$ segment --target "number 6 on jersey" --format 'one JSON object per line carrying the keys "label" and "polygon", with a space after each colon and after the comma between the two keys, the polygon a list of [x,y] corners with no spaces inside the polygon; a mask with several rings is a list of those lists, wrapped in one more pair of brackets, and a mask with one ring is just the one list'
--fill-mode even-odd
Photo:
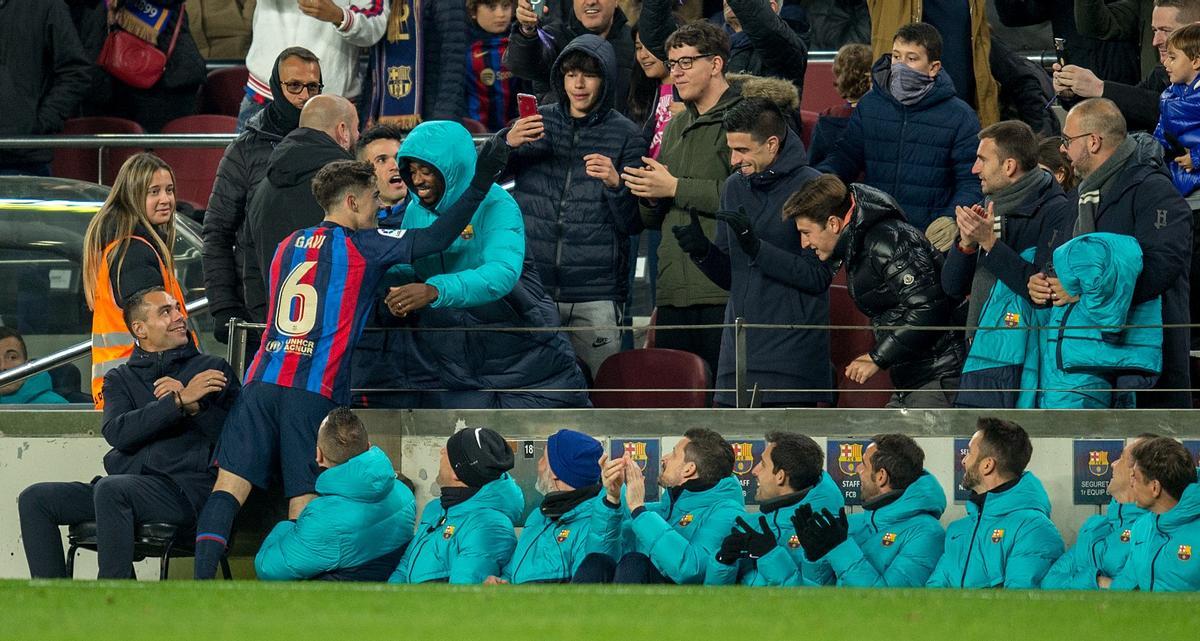
{"label": "number 6 on jersey", "polygon": [[279,299],[276,306],[275,326],[280,333],[289,336],[299,336],[309,334],[317,321],[318,291],[311,285],[299,282],[317,265],[317,261],[306,261],[297,265],[288,275],[280,288]]}

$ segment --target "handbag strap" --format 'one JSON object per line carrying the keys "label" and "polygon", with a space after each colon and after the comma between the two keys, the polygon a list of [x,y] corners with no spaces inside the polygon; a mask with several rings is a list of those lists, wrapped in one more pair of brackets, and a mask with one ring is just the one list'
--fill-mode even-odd
{"label": "handbag strap", "polygon": [[166,57],[169,61],[175,47],[182,25],[182,24],[186,17],[186,4],[180,4],[180,11],[177,17],[174,30],[168,49],[166,52]]}

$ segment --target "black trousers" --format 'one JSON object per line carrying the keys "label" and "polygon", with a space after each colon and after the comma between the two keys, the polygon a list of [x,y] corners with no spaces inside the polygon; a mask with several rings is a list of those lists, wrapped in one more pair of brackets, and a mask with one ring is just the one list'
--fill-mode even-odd
{"label": "black trousers", "polygon": [[[721,344],[722,328],[712,329],[680,330],[655,330],[655,346],[659,348],[674,349],[690,352],[698,355],[708,364],[713,380],[715,381]],[[712,325],[724,323],[725,305],[696,305],[687,307],[658,306],[656,323],[659,325]]]}
{"label": "black trousers", "polygon": [[659,571],[648,556],[642,553],[634,552],[624,555],[617,563],[606,555],[593,553],[584,558],[572,579],[571,583],[671,584],[675,583]]}
{"label": "black trousers", "polygon": [[24,548],[31,578],[67,578],[62,534],[58,526],[93,521],[97,522],[98,577],[117,579],[133,578],[134,533],[136,524],[151,522],[171,523],[187,528],[194,527],[195,514],[176,486],[166,478],[142,475],[116,475],[99,478],[92,483],[72,482],[49,482],[34,484],[23,491],[18,498],[19,517]]}

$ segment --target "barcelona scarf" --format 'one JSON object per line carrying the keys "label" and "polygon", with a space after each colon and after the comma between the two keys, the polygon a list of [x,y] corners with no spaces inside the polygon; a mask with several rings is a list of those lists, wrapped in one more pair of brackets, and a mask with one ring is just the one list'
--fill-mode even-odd
{"label": "barcelona scarf", "polygon": [[370,122],[395,124],[405,129],[412,129],[421,123],[423,65],[424,61],[422,44],[420,0],[393,0],[385,36],[371,51],[371,68],[372,88],[368,117]]}
{"label": "barcelona scarf", "polygon": [[[157,5],[146,0],[126,0],[116,14],[115,23],[122,29],[149,43],[157,45],[159,36],[171,21],[174,11]],[[108,0],[105,6],[111,6],[112,1]]]}

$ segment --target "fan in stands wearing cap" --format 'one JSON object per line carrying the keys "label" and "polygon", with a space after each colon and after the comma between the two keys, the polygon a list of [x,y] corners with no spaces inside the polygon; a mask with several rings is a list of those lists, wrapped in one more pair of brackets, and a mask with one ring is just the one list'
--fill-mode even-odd
{"label": "fan in stands wearing cap", "polygon": [[529,515],[511,559],[500,577],[490,576],[485,583],[570,583],[583,558],[595,554],[605,555],[614,561],[618,558],[621,521],[620,498],[621,480],[624,475],[623,461],[609,462],[600,443],[586,434],[563,428],[548,438],[546,451],[538,463],[537,490],[544,495],[540,508]]}
{"label": "fan in stands wearing cap", "polygon": [[513,452],[502,436],[487,428],[469,428],[458,431],[450,437],[442,450],[437,480],[442,495],[426,504],[415,535],[389,582],[400,583],[447,582],[459,584],[477,584],[494,575],[509,561],[516,543],[514,524],[520,520],[524,506],[523,493],[508,473],[514,465]]}

